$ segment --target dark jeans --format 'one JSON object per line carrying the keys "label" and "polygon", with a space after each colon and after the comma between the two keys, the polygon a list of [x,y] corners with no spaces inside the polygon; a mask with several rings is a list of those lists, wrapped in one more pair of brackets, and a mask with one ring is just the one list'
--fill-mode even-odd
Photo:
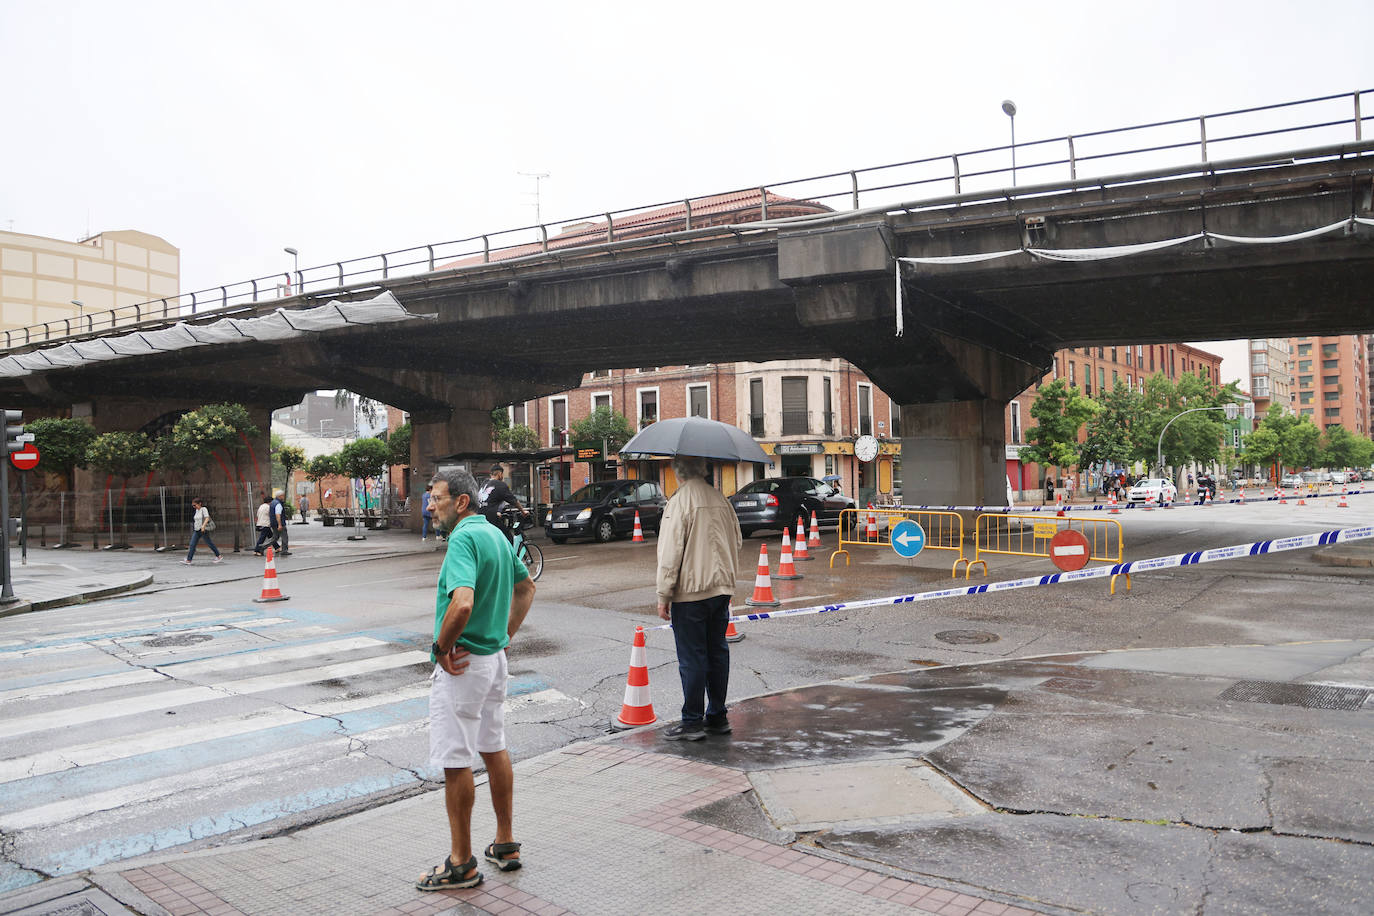
{"label": "dark jeans", "polygon": [[278,538],[275,531],[269,527],[257,527],[258,536],[257,541],[254,547],[254,552],[262,552],[266,543],[270,542],[274,550],[279,550]]}
{"label": "dark jeans", "polygon": [[683,724],[697,725],[707,719],[717,723],[726,717],[725,703],[729,676],[729,649],[725,636],[728,624],[730,596],[724,595],[698,601],[672,603],[671,620],[684,699],[681,715]]}
{"label": "dark jeans", "polygon": [[188,561],[193,559],[198,543],[203,539],[216,557],[220,556],[220,552],[214,543],[208,532],[195,530],[192,534],[187,557]]}

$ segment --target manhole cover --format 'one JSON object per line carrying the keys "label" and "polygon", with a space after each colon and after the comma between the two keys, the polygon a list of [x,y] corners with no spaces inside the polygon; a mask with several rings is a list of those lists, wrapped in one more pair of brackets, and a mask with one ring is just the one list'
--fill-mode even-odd
{"label": "manhole cover", "polygon": [[191,633],[159,637],[143,641],[143,645],[149,647],[164,647],[187,646],[211,640],[212,636],[205,634]]}
{"label": "manhole cover", "polygon": [[1240,681],[1227,688],[1218,695],[1218,699],[1233,701],[1254,702],[1278,705],[1288,705],[1312,709],[1347,710],[1358,710],[1370,696],[1371,690],[1320,685],[1256,681]]}
{"label": "manhole cover", "polygon": [[1096,690],[1099,686],[1099,682],[1094,680],[1064,677],[1056,677],[1047,680],[1040,685],[1047,689],[1083,692]]}
{"label": "manhole cover", "polygon": [[1000,637],[993,633],[985,631],[969,630],[947,630],[935,633],[935,638],[948,644],[983,644],[999,641]]}

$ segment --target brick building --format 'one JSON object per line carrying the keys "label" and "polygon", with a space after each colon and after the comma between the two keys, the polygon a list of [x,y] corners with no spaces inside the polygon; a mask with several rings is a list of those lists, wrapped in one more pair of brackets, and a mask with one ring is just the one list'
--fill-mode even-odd
{"label": "brick building", "polygon": [[1368,437],[1371,433],[1369,411],[1370,383],[1368,369],[1368,335],[1346,335],[1327,337],[1296,337],[1289,340],[1292,380],[1292,411],[1300,416],[1308,416],[1321,430],[1337,424],[1360,436]]}

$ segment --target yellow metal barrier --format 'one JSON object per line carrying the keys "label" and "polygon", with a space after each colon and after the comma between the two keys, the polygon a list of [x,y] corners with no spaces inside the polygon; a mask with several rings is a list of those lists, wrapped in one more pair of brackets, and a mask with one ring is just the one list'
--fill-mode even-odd
{"label": "yellow metal barrier", "polygon": [[[957,512],[888,508],[842,510],[839,522],[839,539],[837,548],[830,556],[830,566],[832,570],[835,558],[843,554],[847,567],[850,561],[847,546],[891,548],[891,528],[904,519],[914,519],[925,532],[924,550],[953,550],[959,553],[959,559],[955,561],[955,570],[960,562],[967,562],[963,556],[964,529],[962,516]],[[952,569],[952,577],[957,573]]]}
{"label": "yellow metal barrier", "polygon": [[1049,557],[1050,540],[1061,530],[1071,529],[1079,531],[1087,540],[1090,548],[1089,561],[1122,562],[1124,541],[1120,522],[1112,519],[1092,519],[1038,515],[1012,515],[999,513],[979,515],[975,521],[975,558],[968,563],[965,574],[967,580],[973,564],[982,564],[986,577],[988,570],[983,554],[998,554]]}

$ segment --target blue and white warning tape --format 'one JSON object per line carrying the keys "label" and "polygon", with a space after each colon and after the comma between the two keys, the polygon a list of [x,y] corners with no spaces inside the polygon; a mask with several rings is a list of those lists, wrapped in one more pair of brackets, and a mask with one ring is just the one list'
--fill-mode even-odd
{"label": "blue and white warning tape", "polygon": [[[1374,538],[1374,526],[1362,526],[1217,548],[1175,555],[1136,560],[1118,564],[977,585],[835,604],[731,616],[730,621],[736,623],[934,600],[1056,584],[1229,560]],[[663,624],[649,629],[668,629],[672,624]]]}
{"label": "blue and white warning tape", "polygon": [[[1186,502],[1174,502],[1165,506],[1158,506],[1154,503],[1101,503],[1088,505],[1052,504],[1037,506],[965,506],[907,505],[856,509],[862,523],[862,516],[871,511],[876,514],[885,513],[931,511],[969,511],[987,514],[1004,514],[1015,515],[1035,513],[1082,512],[1102,512],[1112,510],[1170,509],[1199,507],[1205,505],[1200,499]],[[1281,496],[1214,499],[1210,505],[1244,505],[1287,500],[1341,497],[1341,493],[1297,493]],[[1374,494],[1374,489],[1364,490],[1347,490],[1344,496]]]}

